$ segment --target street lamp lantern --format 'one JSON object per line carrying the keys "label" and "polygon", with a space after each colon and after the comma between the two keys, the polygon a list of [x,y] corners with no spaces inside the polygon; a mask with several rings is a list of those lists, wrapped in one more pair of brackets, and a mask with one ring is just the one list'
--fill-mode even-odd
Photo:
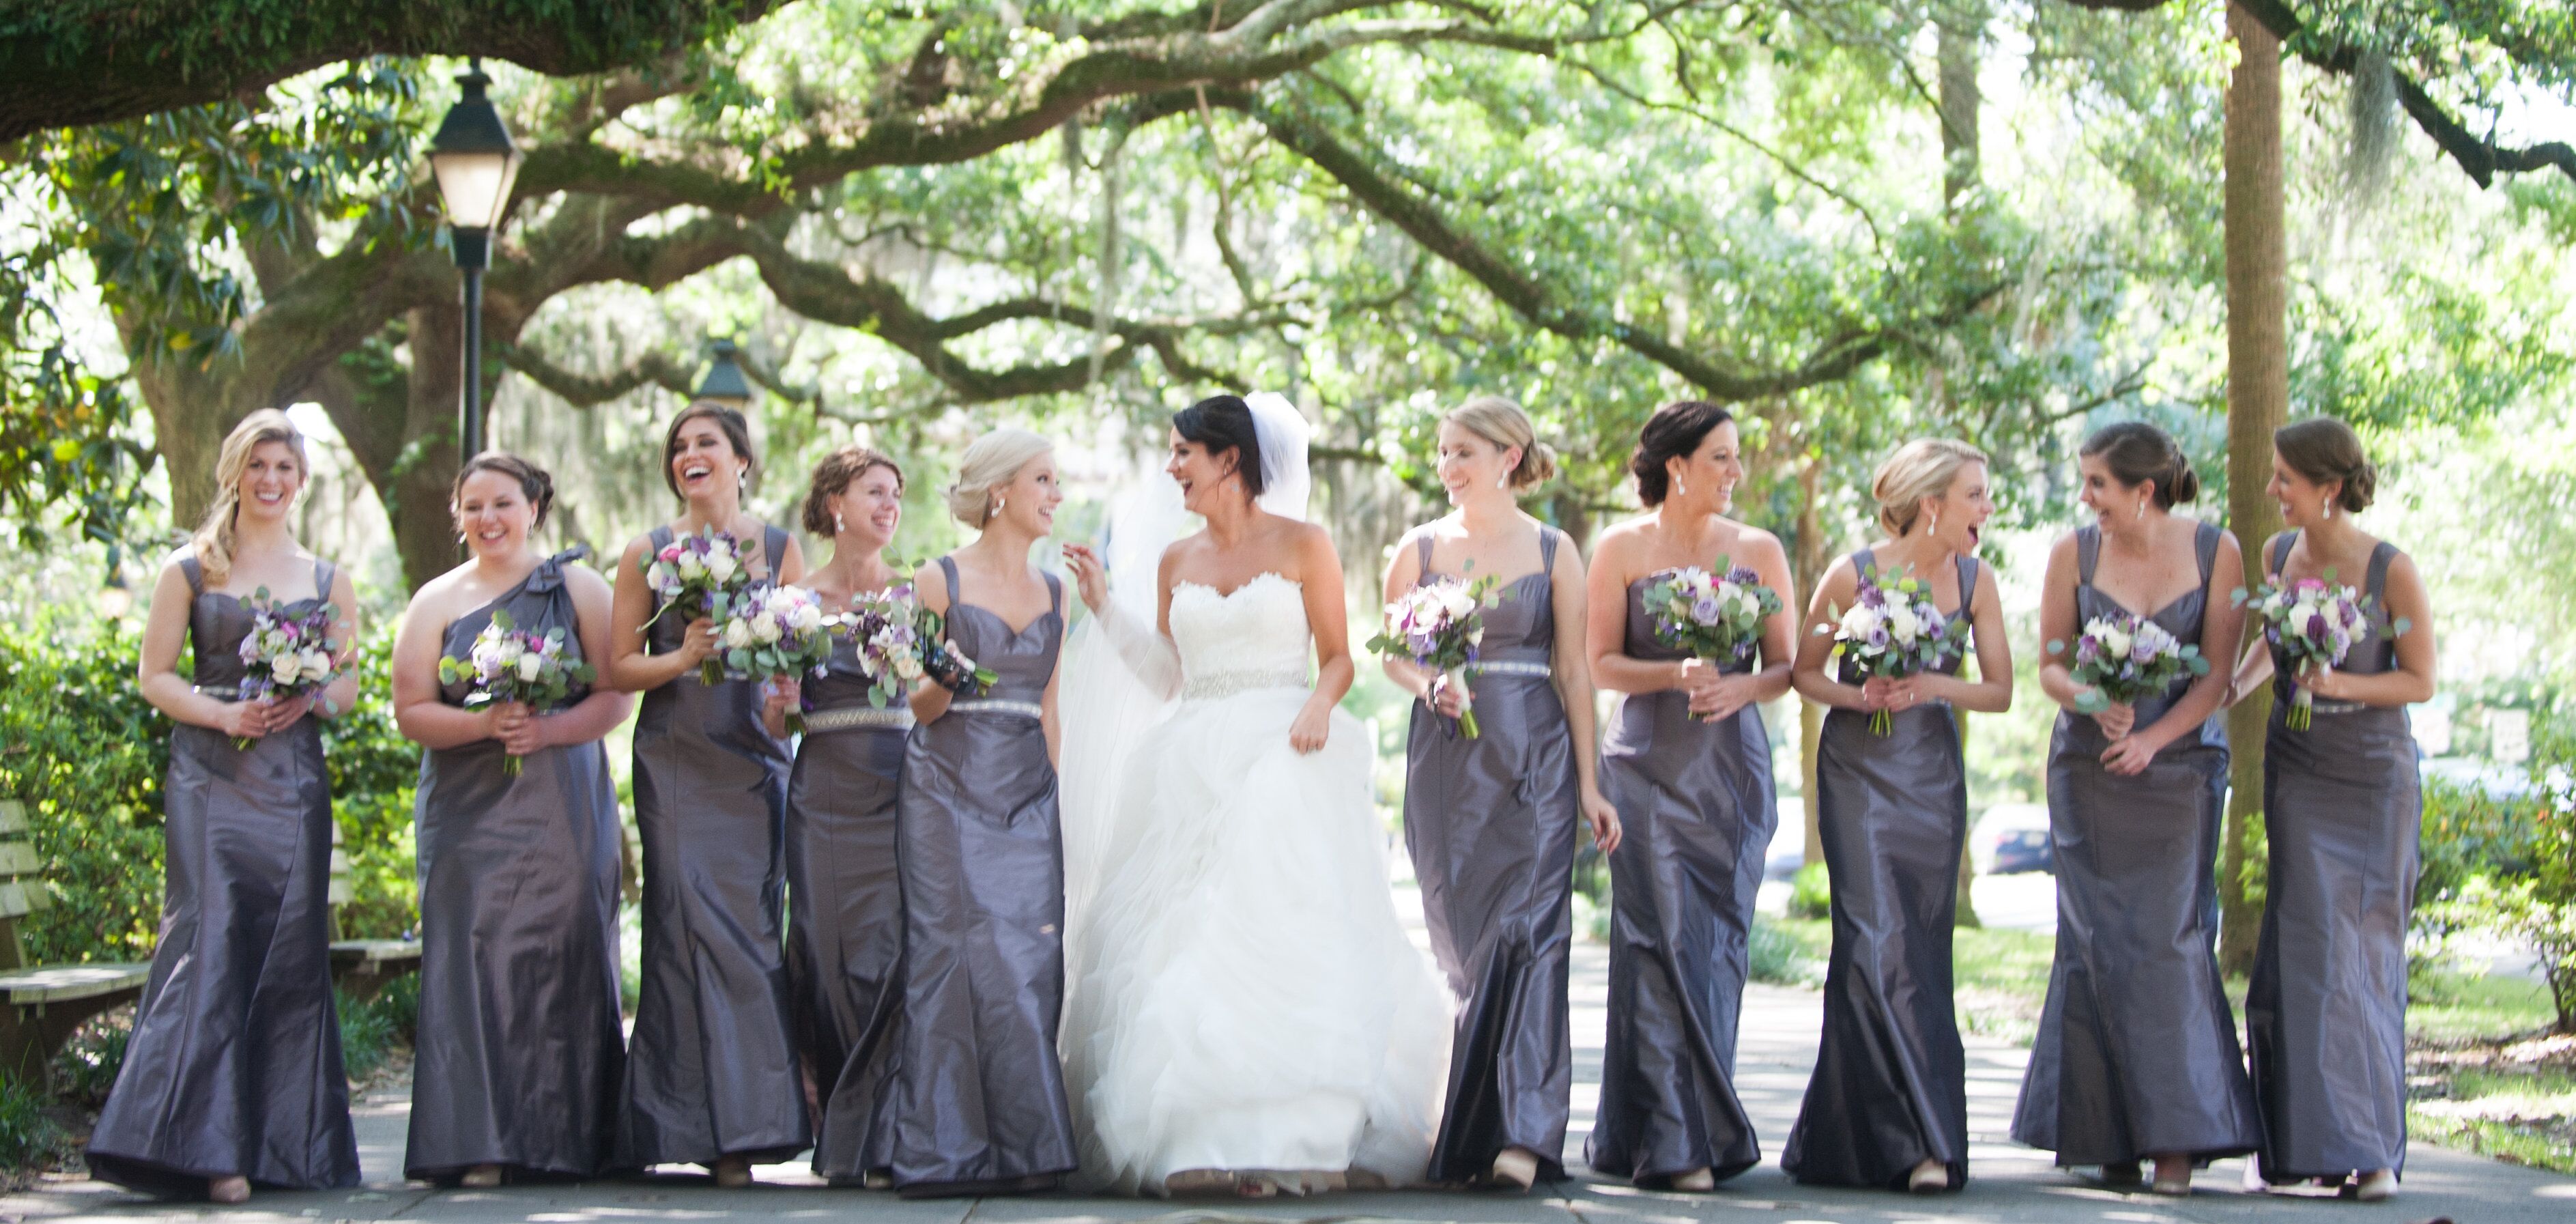
{"label": "street lamp lantern", "polygon": [[480,400],[482,273],[489,265],[491,236],[506,217],[515,177],[524,158],[486,94],[490,81],[477,60],[455,79],[463,94],[447,113],[432,141],[429,157],[451,228],[451,249],[463,276],[463,342],[460,439],[461,458],[470,458],[482,450],[483,423]]}
{"label": "street lamp lantern", "polygon": [[738,348],[731,340],[714,340],[710,346],[712,361],[708,371],[696,388],[694,398],[722,403],[738,412],[747,411],[754,397],[754,391],[736,357]]}

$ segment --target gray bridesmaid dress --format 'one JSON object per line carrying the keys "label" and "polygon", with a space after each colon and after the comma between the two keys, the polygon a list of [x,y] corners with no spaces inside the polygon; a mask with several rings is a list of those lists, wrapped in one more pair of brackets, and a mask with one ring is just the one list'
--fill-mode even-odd
{"label": "gray bridesmaid dress", "polygon": [[[1548,673],[1556,629],[1551,575],[1560,533],[1541,528],[1541,568],[1503,589],[1503,598],[1483,614],[1486,633],[1472,690],[1481,736],[1463,737],[1455,721],[1415,702],[1409,732],[1404,828],[1436,960],[1460,1002],[1444,1113],[1426,1177],[1436,1183],[1482,1178],[1506,1147],[1523,1147],[1540,1157],[1542,1179],[1559,1180],[1573,1076],[1568,1005],[1572,869],[1581,814],[1572,739],[1562,701]],[[1431,581],[1431,539],[1420,539],[1422,581]]]}
{"label": "gray bridesmaid dress", "polygon": [[[625,1168],[672,1162],[711,1165],[722,1156],[743,1155],[756,1163],[780,1161],[808,1147],[812,1135],[791,1035],[781,924],[783,827],[789,752],[763,727],[761,684],[746,680],[703,685],[694,670],[644,694],[634,740],[633,790],[643,862],[641,981],[620,1118],[617,1163]],[[675,613],[652,624],[647,645],[654,653],[674,652],[685,638],[686,622]],[[770,525],[763,534],[768,573],[777,574],[788,539],[784,530]],[[666,524],[650,534],[656,550],[672,538]]]}
{"label": "gray bridesmaid dress", "polygon": [[[2260,1127],[2216,957],[2217,904],[2214,880],[2230,755],[2219,719],[2163,749],[2139,776],[2113,777],[2099,760],[2110,744],[2092,717],[2064,710],[2053,733],[2047,780],[2058,903],[2058,931],[2049,990],[2012,1127],[2014,1140],[2056,1153],[2059,1166],[2123,1164],[2160,1153],[2182,1153],[2206,1160],[2252,1151],[2260,1140]],[[2195,539],[2200,584],[2150,618],[2185,644],[2197,644],[2221,531],[2203,522]],[[2098,527],[2078,529],[2080,621],[2108,614],[2120,605],[2091,584],[2100,545]],[[2136,728],[2152,726],[2188,688],[2178,682],[2171,693],[2135,704]]]}
{"label": "gray bridesmaid dress", "polygon": [[1016,1192],[1049,1188],[1077,1167],[1077,1147],[1056,1046],[1063,996],[1064,877],[1056,775],[1040,720],[1041,699],[1055,669],[1063,632],[1061,584],[1047,574],[1053,608],[1015,633],[995,612],[959,601],[955,562],[941,558],[951,606],[946,629],[956,647],[1000,677],[985,694],[957,699],[942,717],[913,729],[906,748],[900,797],[900,869],[905,906],[905,960],[892,1169],[897,1189],[911,1197]]}
{"label": "gray bridesmaid dress", "polygon": [[[2280,1182],[2403,1167],[2406,1150],[2405,1087],[2406,935],[2418,867],[2421,803],[2418,757],[2404,708],[2316,700],[2310,729],[2293,732],[2284,721],[2293,694],[2288,660],[2275,649],[2275,701],[2266,736],[2265,809],[2269,845],[2266,911],[2245,1009],[2254,1092],[2264,1124],[2260,1163],[2265,1178]],[[2394,641],[2374,637],[2354,645],[2339,670],[2355,674],[2379,674],[2395,666]],[[2382,541],[2370,559],[2364,595],[2369,609],[2384,616],[2384,580],[2397,549]],[[2295,531],[2278,539],[2269,569],[2277,576],[2296,538]]]}
{"label": "gray bridesmaid dress", "polygon": [[[90,1170],[99,1179],[153,1192],[202,1192],[208,1179],[239,1175],[263,1186],[302,1189],[353,1187],[360,1180],[328,960],[327,897],[333,807],[318,721],[310,716],[239,751],[220,729],[175,725],[165,783],[166,885],[160,934],[123,1065],[86,1148]],[[191,556],[179,562],[189,584],[195,683],[202,691],[231,701],[246,670],[236,653],[253,620],[240,598],[206,589],[198,562]],[[336,573],[330,561],[316,561],[316,599],[328,599]],[[287,605],[299,614],[316,600]]]}
{"label": "gray bridesmaid dress", "polygon": [[869,704],[870,681],[859,664],[857,642],[836,643],[826,674],[802,681],[810,706],[788,787],[786,865],[790,887],[787,957],[797,1048],[812,1078],[819,1105],[813,1170],[837,1182],[858,1179],[892,1165],[893,1041],[902,1006],[903,903],[898,863],[897,800],[911,713],[900,697],[881,709]]}
{"label": "gray bridesmaid dress", "polygon": [[[1825,988],[1822,1041],[1800,1113],[1783,1149],[1782,1166],[1795,1180],[1810,1184],[1904,1188],[1915,1165],[1930,1158],[1946,1164],[1953,1189],[1965,1185],[1968,1145],[1964,1052],[1953,1007],[1952,948],[1958,866],[1967,830],[1967,792],[1958,727],[1947,701],[1892,712],[1889,736],[1873,734],[1868,713],[1836,708],[1824,716],[1817,765],[1821,844],[1830,875],[1833,939]],[[1978,581],[1977,559],[1962,555],[1955,566],[1962,603],[1955,617],[1970,617]],[[1946,657],[1939,671],[1956,675],[1965,650]],[[1864,572],[1876,565],[1873,551],[1863,549],[1853,559]],[[1858,684],[1845,659],[1844,683]]]}
{"label": "gray bridesmaid dress", "polygon": [[[1757,708],[1749,705],[1724,720],[1692,720],[1685,692],[1626,694],[1602,747],[1601,777],[1624,826],[1623,840],[1610,858],[1614,896],[1603,1082],[1595,1126],[1586,1144],[1586,1161],[1596,1172],[1653,1183],[1704,1167],[1721,1179],[1742,1172],[1760,1159],[1756,1136],[1732,1085],[1742,992],[1749,973],[1748,941],[1765,851],[1777,819],[1768,736]],[[1629,584],[1624,653],[1644,661],[1684,657],[1655,639],[1640,580]],[[1750,671],[1750,658],[1726,670]]]}
{"label": "gray bridesmaid dress", "polygon": [[[435,1181],[486,1163],[551,1175],[586,1177],[601,1171],[611,1155],[624,1059],[618,972],[619,813],[605,747],[599,742],[544,748],[521,759],[521,774],[512,778],[500,743],[489,740],[424,752],[415,796],[423,963],[405,1176]],[[499,608],[527,633],[563,629],[569,657],[580,659],[578,616],[563,568],[588,550],[576,547],[539,564],[519,585],[448,626],[441,653],[463,658]],[[442,687],[442,701],[460,706],[473,686],[462,681]],[[579,703],[590,690],[576,685],[564,704]]]}

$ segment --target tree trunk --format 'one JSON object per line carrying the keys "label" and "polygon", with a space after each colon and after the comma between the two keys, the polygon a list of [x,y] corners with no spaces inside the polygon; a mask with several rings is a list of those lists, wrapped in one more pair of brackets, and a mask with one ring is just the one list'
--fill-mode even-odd
{"label": "tree trunk", "polygon": [[[1803,462],[1798,475],[1799,501],[1795,549],[1792,559],[1796,598],[1811,599],[1832,559],[1819,512],[1819,486],[1823,464],[1820,458],[1810,457]],[[1804,835],[1803,863],[1822,863],[1817,763],[1820,749],[1823,707],[1797,697],[1792,695],[1799,713]]]}
{"label": "tree trunk", "polygon": [[[2227,89],[2224,134],[2224,232],[2228,311],[2229,519],[2243,550],[2247,583],[2258,577],[2261,543],[2282,526],[2275,506],[2264,491],[2270,472],[2271,434],[2285,422],[2287,409],[2286,252],[2281,150],[2280,41],[2240,5],[2230,4],[2227,24],[2240,52]],[[2221,965],[2230,974],[2250,970],[2262,917],[2246,896],[2243,879],[2246,856],[2260,850],[2247,844],[2247,824],[2261,809],[2264,737],[2270,702],[2268,691],[2239,703],[2229,714],[2232,780],[2218,882],[2222,900]]]}
{"label": "tree trunk", "polygon": [[1960,196],[1977,184],[1979,171],[1981,94],[1978,81],[1985,22],[1983,4],[1961,4],[1958,10],[1942,14],[1938,20],[1936,55],[1938,74],[1938,105],[1945,161],[1944,208],[1954,208]]}

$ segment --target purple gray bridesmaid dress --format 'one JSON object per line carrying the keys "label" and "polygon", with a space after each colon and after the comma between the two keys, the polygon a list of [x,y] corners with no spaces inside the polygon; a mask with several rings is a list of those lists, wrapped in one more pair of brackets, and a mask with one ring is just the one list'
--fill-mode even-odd
{"label": "purple gray bridesmaid dress", "polygon": [[[1817,762],[1820,841],[1831,879],[1832,945],[1823,1002],[1824,1020],[1819,1053],[1798,1118],[1783,1149],[1782,1168],[1802,1183],[1902,1189],[1915,1165],[1929,1158],[1947,1165],[1952,1188],[1965,1185],[1968,1145],[1964,1052],[1953,1009],[1952,948],[1958,866],[1968,825],[1966,782],[1957,723],[1948,702],[1935,702],[1892,713],[1889,735],[1873,734],[1868,713],[1836,708],[1824,716]],[[1978,582],[1977,559],[1961,555],[1955,568],[1962,602],[1955,618],[1969,618]],[[1873,552],[1864,548],[1852,560],[1865,573],[1877,565]],[[1940,665],[1943,675],[1959,671],[1965,646]],[[1845,661],[1844,683],[1861,683]]]}
{"label": "purple gray bridesmaid dress", "polygon": [[[483,1164],[581,1178],[605,1168],[613,1145],[624,1056],[618,973],[619,814],[605,747],[599,742],[549,747],[525,756],[515,778],[497,740],[423,752],[416,799],[423,963],[405,1176],[439,1180]],[[520,584],[448,626],[441,653],[462,659],[500,608],[526,633],[562,629],[569,658],[581,659],[578,616],[563,568],[587,550],[577,547],[541,563]],[[473,686],[463,681],[442,686],[442,701],[460,706]],[[589,688],[576,685],[565,706],[584,700]]]}
{"label": "purple gray bridesmaid dress", "polygon": [[[761,723],[761,684],[747,680],[702,684],[694,670],[644,694],[634,740],[633,790],[643,861],[641,988],[632,1032],[616,1161],[627,1168],[664,1163],[712,1164],[721,1157],[739,1154],[759,1163],[786,1159],[810,1145],[811,1129],[790,1031],[787,976],[782,945],[782,844],[789,752]],[[675,613],[652,623],[647,645],[655,654],[675,651],[685,638],[687,622]],[[783,563],[787,533],[772,525],[763,532],[769,574]],[[655,550],[670,542],[672,530],[663,524],[649,536]]]}
{"label": "purple gray bridesmaid dress", "polygon": [[1026,1191],[1051,1187],[1077,1167],[1077,1147],[1056,1046],[1063,998],[1064,871],[1056,776],[1040,719],[1043,694],[1055,669],[1063,634],[1061,584],[1047,574],[1053,608],[1016,632],[989,609],[960,602],[954,560],[940,559],[951,605],[946,630],[955,647],[999,676],[987,692],[954,700],[946,714],[911,731],[900,784],[900,870],[905,907],[905,961],[892,1170],[899,1191],[917,1197]]}
{"label": "purple gray bridesmaid dress", "polygon": [[[1741,998],[1749,972],[1748,941],[1767,845],[1777,820],[1768,736],[1757,708],[1749,705],[1720,721],[1693,720],[1683,691],[1625,695],[1603,744],[1601,771],[1607,796],[1619,812],[1625,834],[1610,860],[1613,894],[1608,1015],[1601,1097],[1585,1156],[1595,1172],[1652,1183],[1705,1167],[1720,1179],[1741,1172],[1760,1159],[1756,1136],[1732,1085]],[[1624,653],[1645,661],[1684,657],[1655,639],[1640,580],[1629,584]]]}
{"label": "purple gray bridesmaid dress", "polygon": [[[2421,802],[2418,757],[2405,709],[2317,699],[2310,728],[2294,732],[2285,724],[2293,693],[2289,660],[2274,648],[2275,700],[2266,738],[2264,807],[2269,844],[2266,910],[2245,1010],[2254,1093],[2263,1121],[2260,1171],[2274,1183],[2403,1167],[2406,1150],[2405,1087],[2406,935],[2418,866]],[[2375,637],[2355,644],[2338,670],[2354,674],[2384,673],[2395,665],[2394,641]],[[2396,547],[2382,541],[2371,556],[2363,595],[2370,611],[2385,618],[2384,583]],[[2296,538],[2295,532],[2279,537],[2269,568],[2276,578]]]}
{"label": "purple gray bridesmaid dress", "polygon": [[810,706],[788,790],[786,864],[790,886],[787,956],[797,1047],[811,1075],[819,1106],[812,1169],[835,1182],[857,1179],[892,1166],[894,1037],[902,1006],[903,903],[898,861],[897,799],[911,712],[899,696],[883,708],[872,707],[856,641],[837,642],[825,674],[802,681]]}
{"label": "purple gray bridesmaid dress", "polygon": [[[2057,721],[2046,771],[2059,919],[2051,981],[2012,1128],[2016,1141],[2054,1152],[2060,1166],[2118,1164],[2172,1152],[2207,1160],[2252,1151],[2262,1135],[2215,953],[2217,906],[2214,878],[2228,777],[2229,749],[2217,718],[2165,748],[2139,776],[2114,777],[2099,759],[2110,744],[2092,717],[2065,710]],[[2196,535],[2200,584],[2150,618],[2185,644],[2197,644],[2221,531],[2204,522]],[[2101,540],[2098,527],[2078,530],[2080,622],[2108,614],[2120,606],[2091,584]],[[2136,703],[2135,727],[2151,727],[2188,688],[2180,681],[2168,694]]]}
{"label": "purple gray bridesmaid dress", "polygon": [[[147,1191],[201,1192],[209,1179],[240,1175],[262,1186],[302,1189],[352,1187],[360,1180],[328,960],[328,890],[332,804],[318,721],[310,716],[239,751],[220,729],[175,725],[164,791],[166,882],[160,935],[121,1071],[86,1148],[90,1170],[100,1179]],[[253,620],[240,598],[204,589],[202,570],[193,556],[180,561],[191,591],[189,626],[197,687],[232,701],[246,669],[236,653]],[[316,598],[286,605],[296,615],[330,596],[336,568],[315,563]]]}
{"label": "purple gray bridesmaid dress", "polygon": [[[1506,1147],[1523,1147],[1540,1157],[1542,1179],[1559,1179],[1573,1081],[1568,1000],[1572,866],[1581,814],[1571,729],[1549,671],[1556,631],[1551,574],[1560,533],[1541,528],[1541,568],[1506,587],[1499,602],[1484,613],[1485,634],[1471,688],[1481,736],[1461,735],[1457,721],[1415,702],[1411,715],[1404,820],[1406,844],[1418,876],[1432,949],[1459,1003],[1445,1109],[1426,1177],[1433,1182],[1461,1182],[1484,1176]],[[1420,539],[1422,581],[1431,581],[1431,539]]]}

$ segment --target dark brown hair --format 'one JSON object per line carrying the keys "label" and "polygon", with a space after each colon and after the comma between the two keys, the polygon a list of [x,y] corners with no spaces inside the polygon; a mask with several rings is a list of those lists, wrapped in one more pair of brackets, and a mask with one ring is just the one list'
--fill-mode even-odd
{"label": "dark brown hair", "polygon": [[667,487],[677,496],[682,496],[670,462],[679,453],[681,429],[690,421],[701,418],[713,419],[724,434],[735,453],[746,460],[745,484],[756,483],[761,471],[745,417],[734,408],[711,400],[699,400],[692,403],[673,419],[667,431],[662,456],[662,473]]}
{"label": "dark brown hair", "polygon": [[844,492],[850,485],[873,468],[882,467],[893,472],[899,495],[906,482],[901,466],[885,454],[864,446],[852,445],[843,447],[827,455],[813,470],[808,494],[802,506],[801,522],[809,534],[827,538],[836,534],[834,519],[828,504],[829,499]]}
{"label": "dark brown hair", "polygon": [[515,481],[533,509],[534,515],[531,530],[542,528],[547,520],[555,494],[553,480],[548,472],[522,457],[505,451],[487,450],[477,455],[461,466],[451,485],[451,509],[461,502],[463,484],[476,472],[492,471]]}
{"label": "dark brown hair", "polygon": [[2273,448],[2286,466],[2313,483],[2341,482],[2336,504],[2348,513],[2358,513],[2370,507],[2375,497],[2376,471],[2357,433],[2347,423],[2331,417],[2310,417],[2279,428],[2273,435]]}
{"label": "dark brown hair", "polygon": [[2165,509],[2197,499],[2200,483],[2187,456],[2164,430],[2144,421],[2125,421],[2102,427],[2086,438],[2079,451],[2080,456],[2100,458],[2115,479],[2128,488],[2152,480],[2156,505]]}
{"label": "dark brown hair", "polygon": [[1637,483],[1640,500],[1648,507],[1659,506],[1669,492],[1668,460],[1692,455],[1714,429],[1735,419],[1730,411],[1718,404],[1700,400],[1677,400],[1658,407],[1643,428],[1629,465]]}
{"label": "dark brown hair", "polygon": [[1231,450],[1236,453],[1236,472],[1249,496],[1258,499],[1266,490],[1258,432],[1247,401],[1232,394],[1222,394],[1201,400],[1171,416],[1170,425],[1186,440],[1203,445],[1213,457]]}

